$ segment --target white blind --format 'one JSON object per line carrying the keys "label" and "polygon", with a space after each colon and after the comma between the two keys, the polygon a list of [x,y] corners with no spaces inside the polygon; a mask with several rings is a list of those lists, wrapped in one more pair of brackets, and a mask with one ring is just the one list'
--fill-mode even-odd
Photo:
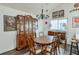
{"label": "white blind", "polygon": [[64,19],[60,20],[51,20],[50,23],[50,29],[53,30],[66,30],[67,28],[67,19]]}

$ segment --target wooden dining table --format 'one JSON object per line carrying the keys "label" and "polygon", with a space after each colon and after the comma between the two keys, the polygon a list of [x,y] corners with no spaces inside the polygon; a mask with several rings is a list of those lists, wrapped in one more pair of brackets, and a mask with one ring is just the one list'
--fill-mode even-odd
{"label": "wooden dining table", "polygon": [[40,45],[42,47],[42,51],[43,53],[41,54],[46,54],[47,48],[47,47],[53,43],[54,42],[53,38],[55,37],[53,36],[40,36],[42,37],[38,37],[34,39],[34,41],[35,43]]}
{"label": "wooden dining table", "polygon": [[38,44],[47,45],[51,44],[53,41],[53,37],[55,36],[40,36],[42,37],[38,37],[34,39],[34,42]]}

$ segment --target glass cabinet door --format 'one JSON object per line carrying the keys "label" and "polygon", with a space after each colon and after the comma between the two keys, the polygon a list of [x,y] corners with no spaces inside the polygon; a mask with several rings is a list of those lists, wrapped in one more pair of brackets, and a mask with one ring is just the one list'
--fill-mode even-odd
{"label": "glass cabinet door", "polygon": [[29,33],[32,33],[32,25],[33,27],[32,21],[29,21]]}
{"label": "glass cabinet door", "polygon": [[26,33],[28,33],[29,27],[27,19],[25,22],[25,29]]}
{"label": "glass cabinet door", "polygon": [[33,21],[33,32],[37,31],[36,30],[36,23],[37,22]]}
{"label": "glass cabinet door", "polygon": [[21,19],[20,22],[20,31],[24,31],[24,21],[23,20],[25,19]]}
{"label": "glass cabinet door", "polygon": [[20,29],[19,28],[20,26],[17,22],[17,34],[19,34]]}

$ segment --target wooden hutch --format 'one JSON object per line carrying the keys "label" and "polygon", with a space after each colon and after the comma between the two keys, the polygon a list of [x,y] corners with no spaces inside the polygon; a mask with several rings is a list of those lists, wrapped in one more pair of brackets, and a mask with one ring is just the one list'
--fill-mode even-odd
{"label": "wooden hutch", "polygon": [[35,28],[35,24],[34,23],[36,22],[36,18],[35,20],[32,16],[28,15],[25,16],[21,15],[17,15],[16,19],[17,31],[16,44],[16,49],[19,50],[26,48],[28,48],[28,44],[27,43],[28,38],[31,34],[31,36],[35,36],[36,38]]}

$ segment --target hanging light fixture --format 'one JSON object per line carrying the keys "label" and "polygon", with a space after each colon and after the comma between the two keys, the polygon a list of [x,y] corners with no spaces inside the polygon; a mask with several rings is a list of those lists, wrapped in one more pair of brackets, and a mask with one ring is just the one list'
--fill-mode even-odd
{"label": "hanging light fixture", "polygon": [[[45,19],[49,18],[49,15],[47,15],[48,11],[48,9],[46,9],[48,4],[46,3],[47,4],[43,4],[40,6],[44,9],[41,9],[41,14],[35,16],[39,19]],[[45,13],[46,13],[46,14],[45,15]]]}
{"label": "hanging light fixture", "polygon": [[79,11],[79,3],[75,3],[74,5],[74,9],[73,9],[69,11],[70,13],[74,11]]}
{"label": "hanging light fixture", "polygon": [[[41,13],[40,15],[36,15],[37,18],[40,19],[45,19],[49,18],[49,15],[45,14],[44,13],[44,8],[43,10],[42,8]],[[48,12],[48,10],[45,11]]]}

